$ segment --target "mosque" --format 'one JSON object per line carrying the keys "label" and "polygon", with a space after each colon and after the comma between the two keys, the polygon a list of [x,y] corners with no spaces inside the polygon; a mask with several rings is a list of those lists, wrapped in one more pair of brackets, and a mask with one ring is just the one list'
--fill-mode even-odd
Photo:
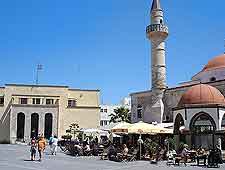
{"label": "mosque", "polygon": [[166,54],[165,41],[169,34],[168,28],[164,21],[163,11],[160,4],[160,0],[153,0],[151,11],[151,24],[147,27],[146,32],[147,36],[151,42],[151,69],[152,89],[147,91],[132,93],[131,96],[131,104],[132,122],[143,121],[149,123],[156,123],[164,125],[168,123],[173,123],[174,132],[176,143],[184,142],[193,147],[197,147],[201,146],[206,147],[214,147],[217,143],[225,150],[225,97],[224,99],[225,91],[225,54],[220,55],[212,58],[204,68],[198,73],[192,77],[190,81],[181,84],[176,87],[167,87],[166,80]]}

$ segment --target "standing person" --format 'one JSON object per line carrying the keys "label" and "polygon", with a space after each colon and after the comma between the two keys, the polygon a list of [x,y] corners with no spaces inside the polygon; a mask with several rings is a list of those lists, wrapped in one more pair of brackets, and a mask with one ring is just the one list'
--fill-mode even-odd
{"label": "standing person", "polygon": [[37,146],[36,141],[34,136],[31,141],[31,146],[30,150],[31,154],[31,161],[34,161],[35,160],[36,152],[36,148]]}
{"label": "standing person", "polygon": [[55,135],[53,139],[52,140],[52,155],[56,155],[58,143],[58,139],[56,135]]}
{"label": "standing person", "polygon": [[98,137],[96,136],[94,140],[95,144],[98,144]]}
{"label": "standing person", "polygon": [[44,135],[41,135],[39,140],[38,141],[38,147],[39,157],[39,161],[41,161],[43,156],[43,151],[45,150],[46,144],[45,140],[43,136]]}
{"label": "standing person", "polygon": [[50,152],[52,153],[53,151],[53,145],[52,147],[54,136],[52,134],[51,137],[49,139]]}

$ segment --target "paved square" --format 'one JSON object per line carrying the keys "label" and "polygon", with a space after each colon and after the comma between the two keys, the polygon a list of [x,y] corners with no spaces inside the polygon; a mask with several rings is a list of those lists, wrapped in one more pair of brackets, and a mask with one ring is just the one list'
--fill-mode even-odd
{"label": "paved square", "polygon": [[[190,166],[185,167],[183,166],[179,167],[169,166],[171,167],[166,166],[165,162],[161,163],[157,165],[152,165],[147,161],[141,161],[126,163],[119,163],[107,161],[103,161],[96,157],[73,157],[66,155],[62,153],[58,153],[56,157],[48,154],[48,148],[45,154],[43,161],[41,162],[36,161],[34,162],[29,161],[30,157],[29,146],[13,145],[0,145],[0,170],[77,170],[133,170],[152,170],[157,168],[157,170],[172,169],[182,169],[186,170],[195,169],[203,169],[201,168]],[[221,166],[220,170],[221,169],[225,169],[225,166]]]}

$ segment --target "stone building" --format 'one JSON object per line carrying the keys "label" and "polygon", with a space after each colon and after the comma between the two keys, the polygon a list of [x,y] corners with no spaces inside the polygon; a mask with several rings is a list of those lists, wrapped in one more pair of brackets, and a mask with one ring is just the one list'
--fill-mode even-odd
{"label": "stone building", "polygon": [[[192,77],[190,81],[182,83],[175,87],[167,87],[166,82],[166,74],[165,51],[165,40],[168,35],[168,30],[163,20],[163,12],[160,4],[160,0],[153,0],[151,11],[151,25],[147,27],[146,33],[148,38],[151,40],[151,70],[152,86],[151,90],[133,93],[131,94],[131,104],[132,122],[143,121],[149,123],[156,122],[163,125],[163,123],[171,122],[176,124],[176,117],[179,111],[180,118],[181,116],[184,121],[184,125],[187,131],[191,134],[190,122],[194,120],[198,115],[198,113],[204,113],[203,117],[208,119],[214,118],[212,122],[215,131],[224,134],[224,114],[223,103],[216,101],[213,104],[214,99],[206,102],[198,103],[198,108],[193,102],[188,112],[184,101],[183,109],[179,110],[179,103],[182,103],[182,96],[186,94],[191,89],[195,86],[195,93],[192,94],[191,98],[200,97],[204,102],[203,98],[208,95],[212,97],[217,96],[225,96],[225,54],[220,55],[212,58],[201,71]],[[187,139],[190,143],[194,144],[193,139]],[[201,94],[201,89],[205,90],[206,94]],[[178,128],[174,127],[175,133]],[[215,88],[212,93],[212,88]],[[199,119],[202,119],[200,115]],[[201,88],[196,88],[200,86]],[[207,85],[207,88],[204,86]]]}
{"label": "stone building", "polygon": [[81,128],[98,128],[100,119],[99,110],[100,110],[99,103],[99,90],[92,90],[72,89],[67,86],[34,85],[6,84],[5,87],[0,87],[0,142],[5,141],[13,143],[17,140],[26,142],[29,141],[31,136],[36,136],[39,134],[44,134],[47,139],[51,134],[55,134],[60,137],[65,134],[71,123],[78,123]]}

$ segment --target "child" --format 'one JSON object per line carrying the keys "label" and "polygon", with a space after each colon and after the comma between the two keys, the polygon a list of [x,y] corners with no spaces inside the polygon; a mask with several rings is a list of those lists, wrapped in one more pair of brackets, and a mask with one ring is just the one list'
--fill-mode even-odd
{"label": "child", "polygon": [[36,152],[36,147],[37,147],[35,138],[33,137],[31,141],[31,150],[30,148],[31,156],[31,161],[34,161],[35,160]]}

